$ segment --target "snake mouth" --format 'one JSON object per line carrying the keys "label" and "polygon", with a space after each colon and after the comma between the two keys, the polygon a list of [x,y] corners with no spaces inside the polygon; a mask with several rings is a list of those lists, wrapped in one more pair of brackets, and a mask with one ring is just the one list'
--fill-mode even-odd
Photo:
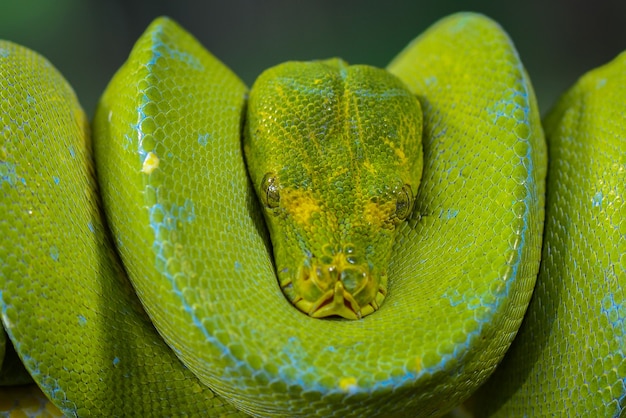
{"label": "snake mouth", "polygon": [[341,281],[337,281],[334,288],[328,291],[314,303],[309,307],[308,314],[312,317],[319,318],[337,315],[347,319],[360,319],[362,315],[359,305],[354,298],[344,287]]}
{"label": "snake mouth", "polygon": [[[372,272],[367,272],[363,269],[357,269],[351,268],[338,272],[336,266],[332,265],[322,267],[318,267],[311,269],[304,266],[301,267],[297,278],[282,287],[290,300],[297,308],[311,317],[318,318],[337,316],[347,319],[359,319],[378,310],[385,296],[385,286],[381,285],[380,280],[373,280]],[[384,280],[386,276],[382,275]]]}

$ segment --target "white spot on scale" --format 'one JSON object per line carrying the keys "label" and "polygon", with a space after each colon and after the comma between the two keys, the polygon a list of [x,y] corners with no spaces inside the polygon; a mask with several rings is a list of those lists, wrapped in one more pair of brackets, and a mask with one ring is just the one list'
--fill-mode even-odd
{"label": "white spot on scale", "polygon": [[108,117],[107,117],[109,124],[111,121],[113,113],[111,109],[108,114]]}
{"label": "white spot on scale", "polygon": [[147,174],[151,174],[154,170],[158,168],[159,164],[159,159],[157,155],[152,152],[148,152],[148,153],[145,158],[143,163],[142,172],[146,173]]}

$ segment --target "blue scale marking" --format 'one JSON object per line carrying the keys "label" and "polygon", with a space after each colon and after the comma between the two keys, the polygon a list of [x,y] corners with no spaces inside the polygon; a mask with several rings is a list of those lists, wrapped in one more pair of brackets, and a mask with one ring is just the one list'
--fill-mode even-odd
{"label": "blue scale marking", "polygon": [[602,208],[603,195],[602,191],[598,191],[592,198],[592,207],[597,207]]}
{"label": "blue scale marking", "polygon": [[[369,392],[373,390],[394,386],[406,381],[412,380],[426,373],[433,373],[440,369],[444,369],[448,361],[454,356],[456,361],[463,354],[474,339],[480,334],[483,324],[479,324],[477,330],[469,335],[465,344],[457,345],[453,354],[444,356],[440,363],[430,368],[425,368],[418,372],[409,371],[403,376],[380,382],[367,391],[359,387],[357,391]],[[200,320],[194,313],[192,308],[186,304],[181,291],[176,286],[172,276],[166,272],[162,272],[169,280],[175,293],[180,297],[183,307],[189,314],[194,324],[213,345],[220,348],[223,354],[231,358],[238,368],[244,367],[249,369],[249,365],[238,361],[233,357],[229,348],[207,332]],[[176,52],[160,41],[161,31],[156,31],[153,39],[154,45],[153,51],[154,57],[147,67],[154,65],[162,53],[157,50],[162,48],[172,56],[177,56]],[[504,293],[509,294],[511,283],[515,281],[521,260],[519,256],[517,261],[513,266],[511,279],[506,282]],[[526,238],[528,211],[524,219],[525,223],[521,231],[521,244],[518,248],[518,255],[520,255],[525,243]],[[328,389],[316,384],[310,389],[322,392],[340,392],[340,389]],[[302,386],[302,379],[284,379],[286,384],[294,384]],[[529,208],[533,194],[530,190],[524,200]],[[159,224],[151,224],[156,235],[165,222]],[[143,163],[146,153],[141,145],[140,140],[139,151]],[[497,311],[500,301],[496,300],[491,307],[491,312]],[[138,110],[140,121],[145,117],[141,106]],[[532,171],[532,161],[529,153],[525,158],[531,166],[529,167]],[[169,216],[175,216],[174,212],[179,208],[171,207]],[[515,92],[523,95],[527,102],[528,92]],[[532,177],[530,173],[526,183],[531,185]],[[185,54],[179,54],[176,58],[184,60]],[[524,108],[527,120],[529,108]],[[176,228],[176,222],[169,226]],[[498,114],[497,117],[507,116]],[[140,139],[142,133],[139,131]],[[149,99],[144,96],[144,100]],[[292,340],[290,344],[295,344]]]}
{"label": "blue scale marking", "polygon": [[[305,368],[300,367],[300,360],[306,352],[301,342],[297,337],[293,336],[287,340],[287,342],[283,348],[283,353],[289,358],[291,365],[295,368],[299,375],[312,375],[315,373],[315,369],[312,365]],[[286,375],[285,368],[281,367],[278,372],[279,376],[285,381],[294,380]],[[304,386],[302,379],[296,379],[297,385]]]}
{"label": "blue scale marking", "polygon": [[19,182],[25,183],[25,179],[18,176],[17,173],[15,164],[10,162],[4,162],[0,161],[0,183],[5,182],[11,186],[15,186]]}
{"label": "blue scale marking", "polygon": [[[166,264],[158,260],[163,260],[161,253],[161,243],[156,239],[153,245],[157,255],[157,268],[160,272],[170,283],[173,291],[178,297],[184,310],[189,316],[194,325],[212,345],[216,347],[226,356],[232,359],[237,368],[248,366],[236,360],[228,346],[224,345],[214,336],[209,333],[195,313],[191,306],[187,304],[182,292],[177,286],[173,276],[166,271]],[[168,209],[159,203],[155,203],[150,209],[150,224],[157,239],[161,227],[171,230],[177,229],[177,221],[188,223],[195,219],[192,200],[186,200],[182,207],[173,205]],[[152,41],[153,45],[152,50],[153,56],[147,64],[149,73],[160,57],[167,55],[173,58],[189,63],[193,68],[194,64],[197,69],[203,69],[198,61],[193,61],[189,55],[175,50],[162,42],[163,33],[162,29],[154,30]],[[142,145],[143,135],[140,128],[141,123],[146,117],[143,108],[149,101],[148,95],[143,95],[141,104],[138,109],[138,124],[131,124],[131,128],[137,132],[139,138],[138,151],[141,165],[145,159],[147,152]],[[154,217],[158,211],[163,215],[163,219],[159,222]]]}
{"label": "blue scale marking", "polygon": [[457,217],[459,213],[458,209],[449,208],[445,210],[441,209],[439,217],[442,219],[449,220],[453,219]]}
{"label": "blue scale marking", "polygon": [[198,143],[202,146],[206,146],[211,139],[212,139],[211,135],[208,133],[204,133],[206,134],[198,134]]}
{"label": "blue scale marking", "polygon": [[49,254],[50,256],[55,262],[59,260],[59,251],[57,247],[53,245],[49,247]]}
{"label": "blue scale marking", "polygon": [[607,318],[612,327],[622,331],[620,340],[623,340],[626,329],[626,318],[620,314],[625,311],[626,307],[622,304],[616,302],[613,292],[609,294],[605,295],[602,301],[601,306],[601,311]]}
{"label": "blue scale marking", "polygon": [[[527,155],[521,159],[521,163],[527,162],[528,166],[528,174],[526,179],[527,193],[524,199],[527,209],[524,218],[524,224],[520,233],[520,244],[517,248],[518,255],[516,263],[512,267],[511,277],[507,281],[502,295],[490,304],[483,302],[478,306],[484,306],[489,308],[489,314],[483,319],[478,322],[477,330],[469,334],[465,343],[456,345],[453,353],[449,355],[445,355],[437,365],[429,368],[424,368],[418,372],[411,371],[407,371],[406,375],[377,383],[374,388],[384,389],[389,386],[396,386],[405,382],[416,379],[425,374],[433,374],[439,371],[445,370],[447,363],[451,360],[462,363],[464,355],[471,344],[480,334],[484,325],[490,321],[493,313],[497,311],[502,302],[503,297],[509,294],[513,283],[517,281],[518,272],[521,261],[522,249],[524,249],[527,237],[529,210],[531,206],[532,199],[536,197],[534,191],[527,186],[534,183],[532,177],[533,169],[533,162],[531,156],[531,148],[528,147]],[[507,101],[514,102],[514,98],[518,96],[522,96],[527,104],[523,109],[526,121],[529,121],[530,106],[528,102],[529,93],[527,90],[526,78],[522,75],[519,85],[525,90],[521,91],[513,91],[513,97]],[[496,117],[511,117],[511,115],[499,114]],[[521,66],[518,73],[523,74]],[[520,108],[517,104],[516,108]]]}
{"label": "blue scale marking", "polygon": [[[126,150],[130,149],[130,148],[133,143],[133,138],[128,134],[124,134],[124,140],[122,144],[123,149]],[[131,125],[131,129],[138,129],[137,125]]]}
{"label": "blue scale marking", "polygon": [[[37,360],[23,350],[21,342],[15,340],[12,330],[12,327],[7,327],[6,331],[15,346],[15,350],[21,354],[23,363],[29,372],[29,373],[40,385],[45,393],[56,399],[57,395],[64,394],[63,389],[59,386],[58,381],[49,375],[43,375],[39,368]],[[76,409],[77,411],[76,405],[70,402],[63,396],[64,407],[62,408],[62,412],[67,416],[77,417]],[[2,288],[0,291],[0,307],[2,311],[2,316],[6,318],[6,311],[8,307],[4,301]]]}

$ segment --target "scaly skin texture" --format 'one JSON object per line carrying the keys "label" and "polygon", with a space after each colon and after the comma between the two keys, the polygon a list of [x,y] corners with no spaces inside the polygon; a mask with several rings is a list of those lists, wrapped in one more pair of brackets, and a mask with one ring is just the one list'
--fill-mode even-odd
{"label": "scaly skin texture", "polygon": [[[86,118],[71,88],[54,68],[40,56],[20,46],[4,41],[0,43],[1,104],[0,183],[0,235],[2,239],[0,270],[0,312],[4,327],[34,380],[66,416],[122,416],[130,407],[138,416],[183,414],[212,415],[236,411],[223,400],[218,398],[192,375],[163,343],[142,309],[119,263],[104,227],[90,153],[89,128]],[[119,397],[123,392],[128,400]]]}
{"label": "scaly skin texture", "polygon": [[[238,413],[226,401],[255,416],[438,416],[464,401],[489,377],[514,339],[533,291],[541,253],[547,155],[534,94],[513,45],[497,24],[478,14],[459,14],[440,21],[409,45],[387,68],[416,96],[423,111],[423,176],[407,221],[398,225],[388,269],[387,295],[377,311],[358,320],[316,319],[299,312],[285,297],[275,274],[282,262],[274,254],[263,220],[263,208],[284,200],[284,166],[269,166],[284,147],[247,156],[262,168],[248,180],[241,142],[245,130],[255,126],[254,90],[246,112],[247,87],[174,22],[160,18],[149,27],[103,95],[93,123],[94,151],[102,200],[124,269],[120,267],[104,228],[92,168],[87,122],[70,88],[45,60],[24,48],[2,42],[0,50],[0,141],[0,314],[11,341],[45,394],[69,416],[174,415],[224,416]],[[505,363],[518,363],[517,353],[533,353],[529,358],[520,357],[518,383],[490,385],[494,392],[473,401],[477,412],[501,409],[510,399],[520,415],[569,415],[570,404],[545,400],[571,398],[566,383],[571,382],[582,400],[576,408],[619,416],[624,413],[624,232],[623,221],[624,147],[623,104],[608,74],[597,73],[566,96],[549,119],[551,170],[542,276],[519,339]],[[586,323],[579,336],[603,335],[597,350],[569,351],[574,341],[550,339]],[[412,183],[404,168],[382,174],[381,179],[403,178],[388,189]],[[558,292],[562,277],[584,276],[583,285]],[[279,116],[291,109],[277,98],[275,103]],[[601,272],[586,256],[601,255]],[[562,360],[575,367],[559,377]],[[593,365],[589,370],[576,368],[581,358]],[[334,69],[349,68],[338,60],[327,62]],[[610,72],[625,73],[621,59]],[[264,183],[267,173],[276,173],[278,178]],[[582,310],[600,300],[600,309]],[[575,324],[561,322],[560,311]],[[253,187],[261,190],[259,205]]]}
{"label": "scaly skin texture", "polygon": [[522,327],[514,345],[492,378],[474,400],[476,416],[559,416],[566,410],[570,416],[621,417],[626,411],[626,201],[626,125],[624,121],[626,90],[626,54],[622,54],[610,63],[586,74],[563,96],[545,120],[546,135],[550,146],[550,170],[548,176],[547,218],[541,267],[536,288]]}
{"label": "scaly skin texture", "polygon": [[290,301],[304,312],[314,317],[337,315],[350,319],[357,319],[378,309],[387,292],[387,270],[398,226],[411,213],[422,172],[422,114],[418,100],[397,78],[383,70],[367,66],[349,66],[340,59],[320,62],[289,62],[270,69],[259,76],[250,93],[244,137],[244,149],[250,175],[262,205],[271,236],[276,268],[281,287]]}

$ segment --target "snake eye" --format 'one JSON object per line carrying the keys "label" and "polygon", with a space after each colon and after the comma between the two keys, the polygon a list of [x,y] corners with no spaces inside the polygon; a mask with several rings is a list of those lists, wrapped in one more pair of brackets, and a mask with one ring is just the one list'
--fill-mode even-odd
{"label": "snake eye", "polygon": [[396,203],[396,215],[400,220],[404,220],[408,217],[412,210],[413,202],[414,201],[411,189],[408,184],[404,184],[402,188],[398,193]]}
{"label": "snake eye", "polygon": [[261,185],[261,198],[262,202],[266,207],[270,208],[274,208],[278,207],[280,199],[279,190],[279,183],[275,173],[270,172],[266,173],[262,180]]}

